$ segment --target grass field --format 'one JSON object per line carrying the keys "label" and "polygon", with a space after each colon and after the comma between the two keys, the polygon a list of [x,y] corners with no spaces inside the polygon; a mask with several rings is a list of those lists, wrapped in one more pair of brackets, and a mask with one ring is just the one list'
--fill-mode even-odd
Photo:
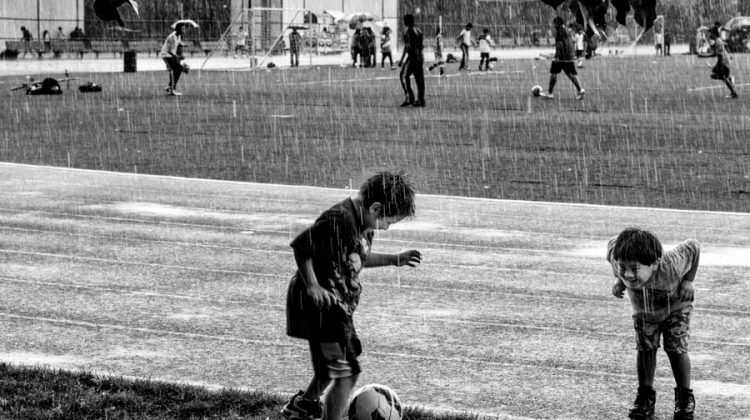
{"label": "grass field", "polygon": [[[380,382],[394,387],[407,405],[510,418],[622,418],[634,396],[636,381],[629,303],[610,296],[611,272],[603,258],[606,240],[630,224],[653,229],[668,247],[689,236],[703,243],[692,342],[693,376],[700,418],[719,419],[750,417],[750,309],[745,291],[750,284],[750,175],[747,100],[725,101],[721,87],[709,81],[706,63],[686,56],[660,60],[638,57],[594,60],[582,72],[588,100],[576,102],[568,80],[559,80],[557,101],[530,100],[529,86],[546,83],[548,61],[506,61],[493,73],[428,79],[428,108],[402,110],[395,73],[334,68],[271,72],[197,73],[186,76],[181,99],[162,97],[163,73],[83,75],[106,86],[103,95],[85,95],[72,91],[51,99],[10,94],[0,105],[2,161],[128,172],[118,174],[0,163],[0,319],[0,361],[51,366],[202,385],[289,394],[305,384],[310,375],[306,346],[284,335],[284,293],[294,267],[288,241],[324,209],[348,195],[372,172],[383,167],[406,169],[419,189],[417,217],[376,236],[375,251],[388,252],[416,246],[425,257],[419,269],[371,269],[364,273],[365,290],[356,321],[365,346],[363,383]],[[659,418],[670,418],[673,382],[665,355],[659,354],[657,380]],[[733,65],[740,84],[750,68],[749,57],[737,55]],[[143,173],[266,183],[232,182],[147,176]],[[621,207],[583,205],[577,203],[615,204]]]}
{"label": "grass field", "polygon": [[[177,100],[163,97],[164,72],[78,75],[83,81],[92,80],[105,86],[102,94],[79,94],[75,88],[60,97],[26,97],[21,93],[9,94],[1,105],[0,159],[4,161],[219,179],[340,187],[357,183],[376,168],[400,167],[412,174],[420,192],[494,198],[736,211],[750,211],[750,123],[746,87],[740,86],[741,99],[725,101],[725,87],[709,78],[708,60],[687,56],[657,59],[651,56],[604,57],[589,62],[580,75],[589,95],[584,103],[575,101],[572,85],[562,77],[557,87],[560,99],[547,102],[528,97],[532,84],[547,85],[549,61],[502,60],[494,73],[451,74],[447,79],[427,78],[427,110],[397,108],[402,99],[396,72],[332,67],[264,72],[196,72],[183,77],[184,96]],[[750,74],[750,56],[737,54],[732,64],[739,85],[747,84],[742,75]],[[5,77],[0,82],[9,87],[22,80]]]}

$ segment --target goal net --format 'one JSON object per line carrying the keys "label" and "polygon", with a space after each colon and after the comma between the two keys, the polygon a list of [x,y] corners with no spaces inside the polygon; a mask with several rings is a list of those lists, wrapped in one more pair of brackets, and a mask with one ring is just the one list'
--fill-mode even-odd
{"label": "goal net", "polygon": [[299,65],[310,65],[315,49],[316,28],[311,19],[312,15],[309,9],[272,8],[268,7],[245,7],[236,15],[218,40],[211,42],[202,42],[204,50],[209,51],[200,69],[205,69],[208,63],[212,60],[211,68],[232,69],[265,68],[272,63],[276,66],[289,66],[291,61],[292,32],[296,31],[299,36],[299,52],[298,59]]}

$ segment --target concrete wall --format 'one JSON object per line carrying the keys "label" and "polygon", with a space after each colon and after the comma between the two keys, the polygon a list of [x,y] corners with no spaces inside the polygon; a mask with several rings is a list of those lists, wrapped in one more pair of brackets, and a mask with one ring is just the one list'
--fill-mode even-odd
{"label": "concrete wall", "polygon": [[0,50],[5,50],[4,40],[17,40],[21,38],[20,26],[24,26],[31,31],[34,39],[40,39],[45,28],[53,35],[58,27],[62,27],[64,32],[68,35],[78,24],[85,32],[84,23],[84,0],[0,0]]}

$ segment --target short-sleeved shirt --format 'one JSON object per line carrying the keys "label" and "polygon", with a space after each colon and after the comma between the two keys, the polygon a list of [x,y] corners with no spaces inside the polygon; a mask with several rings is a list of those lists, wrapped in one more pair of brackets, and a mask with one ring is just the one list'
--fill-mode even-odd
{"label": "short-sleeved shirt", "polygon": [[471,30],[468,30],[464,28],[461,32],[459,36],[463,45],[470,46],[471,44]]}
{"label": "short-sleeved shirt", "polygon": [[298,269],[291,281],[287,303],[287,333],[294,337],[327,342],[339,342],[347,340],[352,333],[351,318],[358,305],[362,289],[358,276],[370,252],[373,236],[373,231],[365,232],[359,210],[351,199],[346,199],[322,213],[311,226],[299,234],[290,244],[296,252],[312,259],[313,269],[319,284],[334,294],[337,300],[330,309],[318,309],[306,293],[306,285]]}
{"label": "short-sleeved shirt", "polygon": [[717,64],[720,63],[728,68],[730,59],[727,51],[725,42],[720,38],[716,38],[714,45],[714,49],[717,59]]}
{"label": "short-sleeved shirt", "polygon": [[391,51],[392,46],[392,42],[391,38],[389,34],[385,34],[381,36],[381,51],[384,53],[390,53]]}
{"label": "short-sleeved shirt", "polygon": [[491,47],[493,43],[492,39],[490,35],[485,35],[481,38],[480,43],[480,52],[485,53],[487,53],[491,52]]}
{"label": "short-sleeved shirt", "polygon": [[299,51],[301,43],[301,37],[299,33],[294,31],[289,34],[290,45],[290,49],[293,51]]}
{"label": "short-sleeved shirt", "polygon": [[409,60],[415,60],[424,61],[423,56],[423,37],[422,33],[418,28],[414,27],[407,27],[407,28],[403,35],[404,47],[409,57]]}
{"label": "short-sleeved shirt", "polygon": [[583,33],[579,32],[577,32],[574,36],[573,38],[575,43],[576,50],[584,50],[584,37]]}
{"label": "short-sleeved shirt", "polygon": [[[661,322],[667,319],[670,313],[689,311],[692,307],[692,302],[681,301],[677,294],[678,287],[688,273],[696,269],[699,261],[700,249],[697,241],[690,239],[678,244],[675,248],[664,252],[654,273],[649,281],[639,288],[631,288],[628,282],[623,281],[628,293],[633,310],[633,319],[649,322]],[[612,266],[614,277],[619,278],[617,264],[613,259],[612,254],[616,238],[609,240],[607,251],[607,259]]]}
{"label": "short-sleeved shirt", "polygon": [[168,35],[166,39],[160,52],[160,57],[170,57],[177,54],[177,47],[181,42],[181,35],[177,35],[176,30]]}
{"label": "short-sleeved shirt", "polygon": [[563,28],[558,28],[557,30],[555,42],[556,50],[554,59],[557,61],[573,61],[575,58],[573,47],[570,35],[567,29]]}

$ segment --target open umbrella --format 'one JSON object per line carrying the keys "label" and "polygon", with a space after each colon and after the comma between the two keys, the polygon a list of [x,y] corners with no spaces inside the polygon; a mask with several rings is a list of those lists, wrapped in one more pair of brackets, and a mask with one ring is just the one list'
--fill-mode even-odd
{"label": "open umbrella", "polygon": [[170,27],[174,28],[180,23],[187,25],[188,25],[194,28],[198,28],[199,26],[194,20],[190,19],[180,19],[182,20],[175,21]]}
{"label": "open umbrella", "polygon": [[370,13],[362,12],[350,14],[339,20],[336,22],[342,22],[347,24],[350,29],[356,29],[362,26],[363,22],[373,22],[377,20],[376,16]]}
{"label": "open umbrella", "polygon": [[723,26],[725,29],[730,30],[737,29],[750,26],[750,17],[744,16],[735,17],[727,21]]}

